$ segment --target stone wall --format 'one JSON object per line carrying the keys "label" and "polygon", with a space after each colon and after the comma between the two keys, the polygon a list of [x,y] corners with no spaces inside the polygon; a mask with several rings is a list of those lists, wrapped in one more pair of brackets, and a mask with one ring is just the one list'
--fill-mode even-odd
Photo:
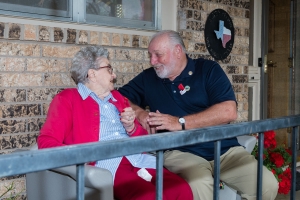
{"label": "stone wall", "polygon": [[[83,26],[77,29],[66,28],[63,23],[48,27],[41,23],[17,23],[17,19],[13,18],[15,23],[6,22],[0,18],[0,127],[0,154],[8,154],[19,148],[28,148],[36,143],[36,138],[45,120],[49,104],[54,95],[63,89],[76,86],[69,75],[71,59],[82,46],[91,45],[103,45],[109,49],[111,63],[117,75],[116,88],[126,83],[144,69],[150,67],[147,50],[149,39],[149,34],[128,34],[98,31],[92,26]],[[184,39],[189,55],[193,58],[204,57],[208,59],[213,59],[207,51],[204,40],[204,27],[207,16],[214,9],[221,8],[228,12],[232,18],[235,28],[235,43],[232,51],[228,58],[219,62],[231,81],[238,101],[238,118],[236,122],[247,121],[248,114],[247,85],[247,69],[249,53],[249,0],[212,0],[208,1],[192,0],[178,0],[178,30]],[[0,196],[6,187],[13,182],[16,186],[15,193],[21,192],[19,199],[26,199],[26,188],[24,174],[13,177],[2,178],[0,184]]]}

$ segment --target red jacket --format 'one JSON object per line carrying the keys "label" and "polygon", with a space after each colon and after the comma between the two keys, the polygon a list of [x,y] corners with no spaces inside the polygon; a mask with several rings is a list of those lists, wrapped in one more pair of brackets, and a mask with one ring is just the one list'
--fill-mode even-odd
{"label": "red jacket", "polygon": [[[86,99],[84,101],[75,87],[71,89],[65,89],[54,97],[51,103],[48,111],[47,118],[42,128],[38,137],[38,148],[45,148],[76,144],[100,141],[99,140],[100,117],[99,106],[90,96]],[[111,92],[113,96],[117,101],[115,102],[110,99],[110,103],[114,104],[120,113],[125,108],[130,106],[127,99],[121,95],[118,91],[115,90]],[[137,120],[135,120],[136,130],[131,136],[147,135],[147,131],[141,126]]]}

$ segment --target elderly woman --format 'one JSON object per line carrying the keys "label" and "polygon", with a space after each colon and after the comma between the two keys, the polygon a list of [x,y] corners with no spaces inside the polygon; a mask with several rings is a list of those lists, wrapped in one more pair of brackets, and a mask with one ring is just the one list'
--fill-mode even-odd
{"label": "elderly woman", "polygon": [[[101,47],[92,46],[83,48],[75,56],[72,63],[71,76],[77,84],[77,88],[72,88],[66,89],[55,96],[50,105],[46,121],[41,130],[38,139],[38,144],[39,148],[47,148],[67,145],[126,138],[131,136],[146,135],[147,133],[138,122],[135,118],[135,113],[130,106],[127,99],[114,89],[114,80],[116,76],[108,59],[108,51]],[[151,200],[155,199],[155,174],[156,158],[148,154],[136,154],[133,155],[98,161],[93,164],[97,167],[106,168],[112,173],[114,180],[114,195],[116,199],[136,199]],[[193,199],[191,190],[188,184],[180,177],[164,169],[163,172],[163,199],[168,200],[180,199],[185,200]],[[139,177],[137,173],[141,168],[145,168],[154,178],[149,181]]]}

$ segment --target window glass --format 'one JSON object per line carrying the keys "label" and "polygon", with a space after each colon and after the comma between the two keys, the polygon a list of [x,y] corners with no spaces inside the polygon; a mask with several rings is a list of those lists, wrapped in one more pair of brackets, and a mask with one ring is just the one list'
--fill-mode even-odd
{"label": "window glass", "polygon": [[[33,7],[40,8],[44,8],[58,10],[67,10],[68,8],[67,0],[0,0],[0,2],[13,5],[19,5]],[[2,9],[5,9],[5,7],[2,7]]]}
{"label": "window glass", "polygon": [[156,12],[155,7],[155,1],[151,0],[86,0],[86,11],[87,15],[86,18],[87,22],[96,23],[100,23],[106,25],[113,25],[117,26],[149,28],[155,28],[155,16]]}
{"label": "window glass", "polygon": [[160,0],[0,0],[0,14],[32,17],[66,21],[75,21],[79,23],[89,23],[110,26],[116,26],[132,28],[151,29],[158,29],[157,25],[158,13],[156,3]]}
{"label": "window glass", "polygon": [[0,5],[1,13],[4,14],[9,15],[26,16],[38,18],[51,18],[49,19],[56,17],[71,17],[71,15],[69,11],[70,7],[70,0],[0,0]]}

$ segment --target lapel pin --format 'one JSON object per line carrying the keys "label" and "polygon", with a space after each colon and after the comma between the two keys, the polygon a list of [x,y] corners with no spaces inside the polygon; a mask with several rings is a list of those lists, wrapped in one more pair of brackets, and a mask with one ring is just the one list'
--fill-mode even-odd
{"label": "lapel pin", "polygon": [[185,87],[180,83],[178,86],[179,91],[180,89],[180,93],[182,96],[185,92],[186,93]]}
{"label": "lapel pin", "polygon": [[186,85],[184,89],[187,91],[191,90],[190,89],[190,86],[187,85],[187,87]]}

